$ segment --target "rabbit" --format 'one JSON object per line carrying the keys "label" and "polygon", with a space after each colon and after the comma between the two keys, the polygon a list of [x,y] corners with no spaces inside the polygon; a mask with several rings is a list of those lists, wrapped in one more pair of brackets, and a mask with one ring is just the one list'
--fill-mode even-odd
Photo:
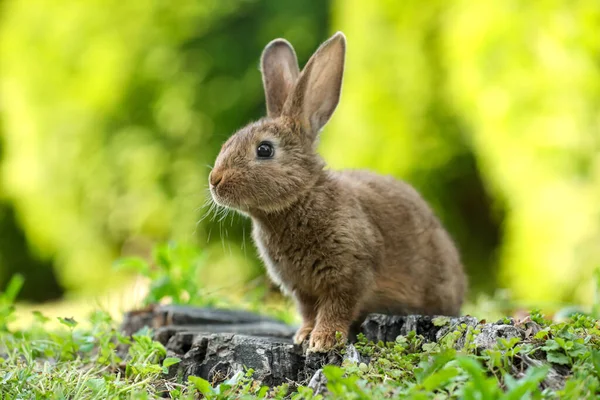
{"label": "rabbit", "polygon": [[251,218],[253,241],[272,281],[295,300],[302,322],[293,339],[296,344],[307,344],[309,352],[325,352],[347,341],[350,328],[370,313],[403,315],[412,314],[459,316],[468,283],[458,251],[453,241],[431,209],[412,186],[394,178],[360,170],[331,171],[316,150],[320,132],[331,117],[339,102],[345,61],[346,39],[342,32],[337,32],[320,46],[300,73],[294,48],[284,39],[275,39],[265,47],[260,62],[266,100],[267,116],[240,129],[224,143],[209,175],[209,189],[213,200],[219,205],[233,209]]}

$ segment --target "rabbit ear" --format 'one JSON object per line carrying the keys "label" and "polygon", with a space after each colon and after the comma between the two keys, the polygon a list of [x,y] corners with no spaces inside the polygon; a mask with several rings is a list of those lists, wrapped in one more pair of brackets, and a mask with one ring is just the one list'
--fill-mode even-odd
{"label": "rabbit ear", "polygon": [[284,107],[283,114],[298,118],[302,121],[306,128],[310,130],[315,137],[331,117],[339,101],[341,90],[345,56],[346,40],[343,32],[338,32],[320,46],[308,62],[299,77],[295,87]]}
{"label": "rabbit ear", "polygon": [[266,46],[261,57],[261,68],[267,108],[267,115],[272,118],[276,117],[280,115],[284,104],[290,93],[299,75],[299,70],[297,58],[293,48],[290,43],[283,39],[275,39]]}

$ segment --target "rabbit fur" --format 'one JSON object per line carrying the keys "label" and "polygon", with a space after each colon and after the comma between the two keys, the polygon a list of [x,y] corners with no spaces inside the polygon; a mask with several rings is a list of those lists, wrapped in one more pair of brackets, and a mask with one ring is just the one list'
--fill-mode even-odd
{"label": "rabbit fur", "polygon": [[[283,39],[275,39],[267,45],[260,58],[268,116],[239,130],[222,147],[209,177],[211,195],[216,203],[236,210],[250,217],[253,224],[253,238],[272,280],[294,299],[303,322],[294,338],[295,343],[308,342],[308,351],[326,351],[347,338],[352,324],[361,321],[367,313],[445,315],[458,316],[468,284],[458,251],[449,235],[421,196],[408,184],[390,177],[360,170],[331,171],[325,168],[325,162],[316,151],[319,133],[332,115],[340,99],[346,47],[346,37],[339,31],[320,46],[300,73],[293,47]],[[271,157],[258,157],[257,150],[264,142],[263,153],[272,151]]]}

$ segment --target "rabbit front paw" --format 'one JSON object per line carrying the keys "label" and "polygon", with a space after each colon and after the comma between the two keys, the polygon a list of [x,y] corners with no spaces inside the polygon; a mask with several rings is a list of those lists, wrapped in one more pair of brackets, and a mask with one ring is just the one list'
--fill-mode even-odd
{"label": "rabbit front paw", "polygon": [[326,352],[340,345],[345,343],[347,339],[346,335],[342,334],[339,332],[327,330],[316,330],[311,333],[310,338],[308,352]]}
{"label": "rabbit front paw", "polygon": [[307,325],[305,326],[300,327],[294,336],[293,340],[294,344],[300,345],[301,344],[306,340],[311,333],[314,328],[315,327]]}

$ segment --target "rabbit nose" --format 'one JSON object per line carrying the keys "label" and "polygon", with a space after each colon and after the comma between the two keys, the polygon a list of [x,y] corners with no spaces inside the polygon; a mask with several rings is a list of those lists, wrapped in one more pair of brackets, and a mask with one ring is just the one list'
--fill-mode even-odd
{"label": "rabbit nose", "polygon": [[222,172],[213,170],[210,174],[209,179],[210,184],[212,187],[216,187],[222,180],[223,174]]}

